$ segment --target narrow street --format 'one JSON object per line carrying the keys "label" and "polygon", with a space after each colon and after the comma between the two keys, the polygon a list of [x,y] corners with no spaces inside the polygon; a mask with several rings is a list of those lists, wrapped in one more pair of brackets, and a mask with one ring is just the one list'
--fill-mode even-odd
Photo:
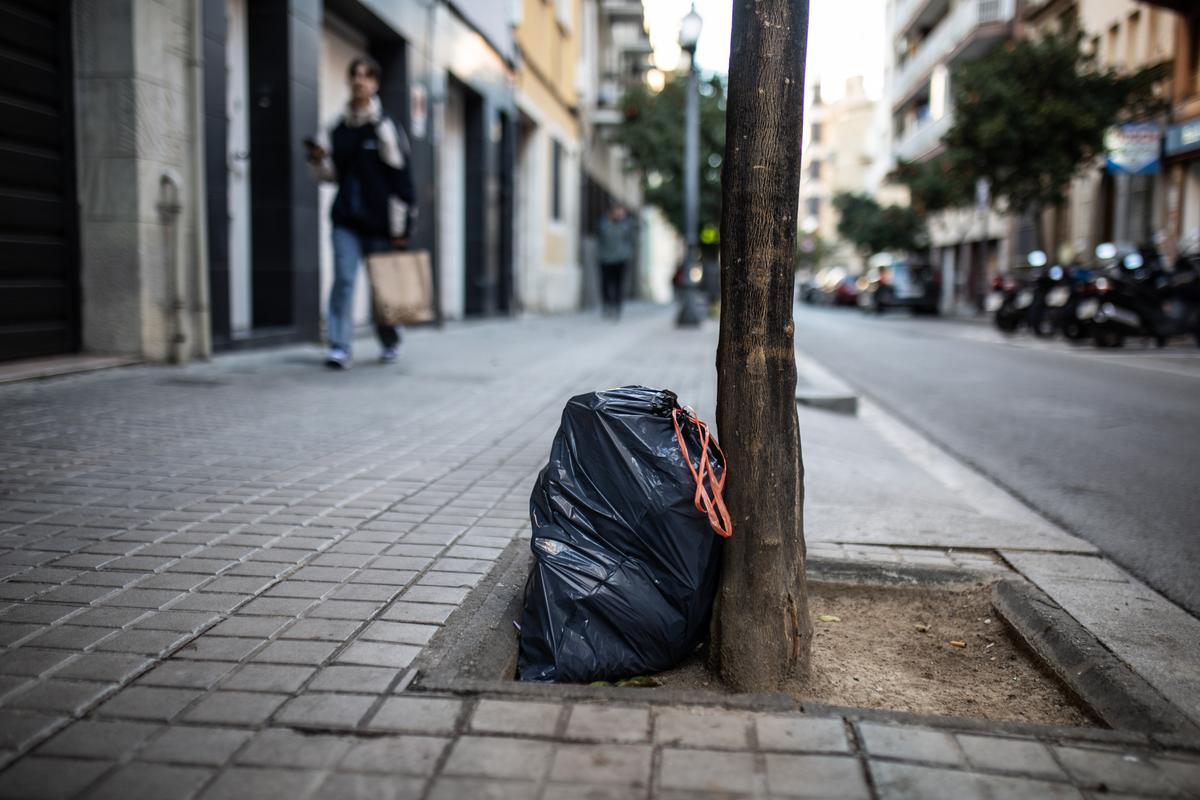
{"label": "narrow street", "polygon": [[1180,344],[1157,352],[1135,344],[1121,351],[1100,351],[1020,336],[1010,340],[983,324],[911,317],[903,312],[880,317],[805,306],[796,312],[798,349],[822,363],[858,389],[1076,535],[1091,542],[1124,567],[1194,614],[1200,613],[1200,587],[1195,580],[1195,564],[1200,562],[1200,496],[1197,492],[1197,442],[1200,438],[1200,350]]}

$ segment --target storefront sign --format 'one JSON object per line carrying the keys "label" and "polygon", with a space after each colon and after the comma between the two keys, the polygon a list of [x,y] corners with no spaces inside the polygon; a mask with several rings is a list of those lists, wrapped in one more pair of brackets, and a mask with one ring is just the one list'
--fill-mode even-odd
{"label": "storefront sign", "polygon": [[1164,150],[1166,155],[1171,156],[1196,150],[1200,150],[1200,116],[1175,125],[1170,126],[1167,130]]}
{"label": "storefront sign", "polygon": [[1110,173],[1121,173],[1137,175],[1153,174],[1158,171],[1162,141],[1162,132],[1160,127],[1153,123],[1128,123],[1109,130],[1105,142],[1107,153],[1107,168]]}

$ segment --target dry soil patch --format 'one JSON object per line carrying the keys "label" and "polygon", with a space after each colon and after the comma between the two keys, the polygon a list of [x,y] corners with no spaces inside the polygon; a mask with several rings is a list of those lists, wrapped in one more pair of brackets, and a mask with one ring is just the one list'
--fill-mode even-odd
{"label": "dry soil patch", "polygon": [[[1073,694],[1022,645],[992,608],[988,587],[961,591],[901,589],[814,583],[810,583],[810,611],[814,621],[813,674],[808,683],[791,691],[799,700],[834,705],[1056,725],[1091,726],[1099,724]],[[700,657],[658,677],[664,687],[718,690],[723,688],[704,667]]]}

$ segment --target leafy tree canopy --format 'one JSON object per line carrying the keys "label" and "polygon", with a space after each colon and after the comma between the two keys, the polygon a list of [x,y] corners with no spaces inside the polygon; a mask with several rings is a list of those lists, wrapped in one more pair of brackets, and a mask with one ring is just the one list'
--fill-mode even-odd
{"label": "leafy tree canopy", "polygon": [[[673,226],[682,233],[684,228],[683,166],[686,93],[687,83],[686,74],[670,78],[661,91],[656,93],[640,83],[630,88],[621,100],[623,120],[615,132],[615,140],[628,150],[633,169],[640,171],[645,201],[660,208]],[[715,234],[720,225],[721,174],[725,137],[725,86],[718,77],[700,79],[700,171],[699,234],[706,244],[716,244]]]}
{"label": "leafy tree canopy", "polygon": [[921,216],[971,204],[974,200],[974,181],[973,170],[964,165],[956,163],[952,153],[944,153],[934,158],[919,162],[901,162],[894,171],[893,178],[908,188],[912,206]]}
{"label": "leafy tree canopy", "polygon": [[868,194],[843,192],[835,195],[832,202],[839,213],[838,234],[849,242],[865,257],[881,251],[916,251],[926,247],[926,233],[922,217],[914,208],[894,205],[882,206]]}
{"label": "leafy tree canopy", "polygon": [[1105,131],[1124,118],[1154,113],[1163,106],[1155,94],[1155,85],[1165,74],[1161,66],[1127,74],[1100,67],[1093,53],[1084,52],[1082,32],[1070,25],[1065,31],[1049,34],[1039,39],[1010,42],[975,61],[962,63],[952,74],[951,89],[955,121],[945,137],[947,163],[973,178],[988,177],[993,198],[1016,211],[1063,203],[1071,178],[1103,152]]}

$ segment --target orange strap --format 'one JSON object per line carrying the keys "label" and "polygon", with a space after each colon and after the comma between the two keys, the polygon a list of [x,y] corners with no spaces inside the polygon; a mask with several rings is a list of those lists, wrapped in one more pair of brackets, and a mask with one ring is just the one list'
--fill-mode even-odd
{"label": "orange strap", "polygon": [[[693,467],[680,424],[679,418],[681,409],[675,408],[672,412],[674,427],[682,455],[696,483],[695,506],[702,514],[706,515],[713,530],[721,536],[727,538],[732,535],[732,524],[722,496],[727,469],[725,458],[716,440],[712,438],[706,423],[684,412],[682,417],[696,426],[700,433],[701,443],[701,451],[699,468]],[[708,446],[710,442],[716,449],[726,467],[718,478],[713,465],[708,456]],[[706,477],[712,489],[711,495],[705,484]]]}

